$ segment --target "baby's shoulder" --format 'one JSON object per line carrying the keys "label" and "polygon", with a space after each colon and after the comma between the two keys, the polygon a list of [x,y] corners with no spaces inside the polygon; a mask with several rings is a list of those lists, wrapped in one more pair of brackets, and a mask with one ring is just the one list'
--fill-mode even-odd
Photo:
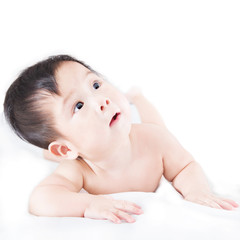
{"label": "baby's shoulder", "polygon": [[84,165],[83,160],[79,160],[77,159],[75,160],[62,160],[59,164],[57,168],[55,169],[54,173],[60,175],[65,178],[76,184],[79,183],[83,182],[86,167]]}

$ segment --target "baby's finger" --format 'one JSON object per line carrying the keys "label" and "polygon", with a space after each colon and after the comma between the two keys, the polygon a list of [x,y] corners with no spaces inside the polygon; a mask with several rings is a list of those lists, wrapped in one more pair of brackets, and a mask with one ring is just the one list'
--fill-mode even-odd
{"label": "baby's finger", "polygon": [[228,210],[232,210],[233,208],[233,206],[229,203],[223,200],[219,199],[215,199],[215,200],[223,209]]}
{"label": "baby's finger", "polygon": [[117,209],[113,212],[119,219],[124,220],[127,222],[131,223],[135,222],[135,219],[130,215],[120,210]]}
{"label": "baby's finger", "polygon": [[116,208],[121,210],[127,212],[139,215],[140,214],[144,213],[143,212],[140,206],[139,206],[134,203],[127,201],[116,201],[114,205]]}
{"label": "baby's finger", "polygon": [[221,206],[217,203],[214,201],[210,199],[206,199],[202,200],[198,200],[197,203],[210,207],[214,208],[221,209]]}
{"label": "baby's finger", "polygon": [[209,201],[209,206],[213,208],[220,209],[221,209],[221,206],[217,203],[214,201]]}
{"label": "baby's finger", "polygon": [[113,223],[117,223],[117,224],[121,223],[121,221],[115,214],[110,211],[106,211],[102,212],[102,217],[105,219],[112,221]]}
{"label": "baby's finger", "polygon": [[224,201],[229,203],[230,204],[234,207],[239,207],[239,205],[234,201],[230,199],[221,198],[223,199],[221,200],[225,200]]}

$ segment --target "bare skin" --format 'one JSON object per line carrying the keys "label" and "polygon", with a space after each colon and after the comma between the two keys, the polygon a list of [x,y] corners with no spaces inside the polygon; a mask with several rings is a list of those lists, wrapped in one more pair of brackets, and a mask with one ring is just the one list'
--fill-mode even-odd
{"label": "bare skin", "polygon": [[[121,219],[127,222],[134,222],[133,214],[142,214],[143,212],[140,206],[132,202],[116,200],[104,194],[132,191],[154,192],[158,186],[162,175],[171,182],[177,191],[181,193],[186,200],[216,208],[230,210],[239,205],[230,199],[223,199],[214,195],[211,191],[201,168],[190,153],[184,149],[174,136],[168,130],[158,112],[150,102],[143,96],[139,90],[133,89],[125,96],[110,84],[94,74],[88,74],[89,70],[76,62],[66,62],[61,65],[57,72],[57,79],[61,93],[61,97],[51,96],[45,103],[46,111],[50,109],[55,119],[57,129],[62,133],[64,137],[53,142],[49,146],[49,150],[44,152],[45,158],[60,162],[58,168],[34,189],[30,199],[30,212],[36,215],[47,216],[67,216],[84,217],[98,219],[107,219],[115,223],[121,223]],[[130,117],[129,101],[137,106],[141,119],[141,124],[131,124]],[[73,97],[68,102],[67,108],[63,104],[67,96]],[[113,117],[116,113],[120,113],[115,121]],[[88,193],[79,193],[81,189],[85,189]],[[81,160],[75,159],[81,155]]]}

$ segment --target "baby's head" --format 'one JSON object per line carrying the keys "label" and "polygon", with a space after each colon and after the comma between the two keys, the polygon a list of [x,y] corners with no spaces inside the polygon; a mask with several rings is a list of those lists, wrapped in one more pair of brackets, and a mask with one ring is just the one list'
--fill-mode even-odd
{"label": "baby's head", "polygon": [[102,155],[107,154],[109,147],[116,148],[130,131],[131,122],[129,105],[126,97],[99,74],[83,62],[71,57],[67,55],[60,55],[51,57],[32,66],[23,71],[17,79],[11,85],[6,94],[4,105],[4,111],[6,118],[18,136],[24,140],[41,148],[48,149],[57,156],[65,158],[73,159],[79,156],[90,160]]}

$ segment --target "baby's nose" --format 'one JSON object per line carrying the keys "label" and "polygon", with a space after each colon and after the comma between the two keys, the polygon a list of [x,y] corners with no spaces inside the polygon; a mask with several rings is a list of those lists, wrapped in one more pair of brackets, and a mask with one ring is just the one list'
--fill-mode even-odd
{"label": "baby's nose", "polygon": [[108,104],[109,105],[110,104],[110,100],[109,99],[105,99],[101,105],[100,107],[101,111],[104,111]]}

